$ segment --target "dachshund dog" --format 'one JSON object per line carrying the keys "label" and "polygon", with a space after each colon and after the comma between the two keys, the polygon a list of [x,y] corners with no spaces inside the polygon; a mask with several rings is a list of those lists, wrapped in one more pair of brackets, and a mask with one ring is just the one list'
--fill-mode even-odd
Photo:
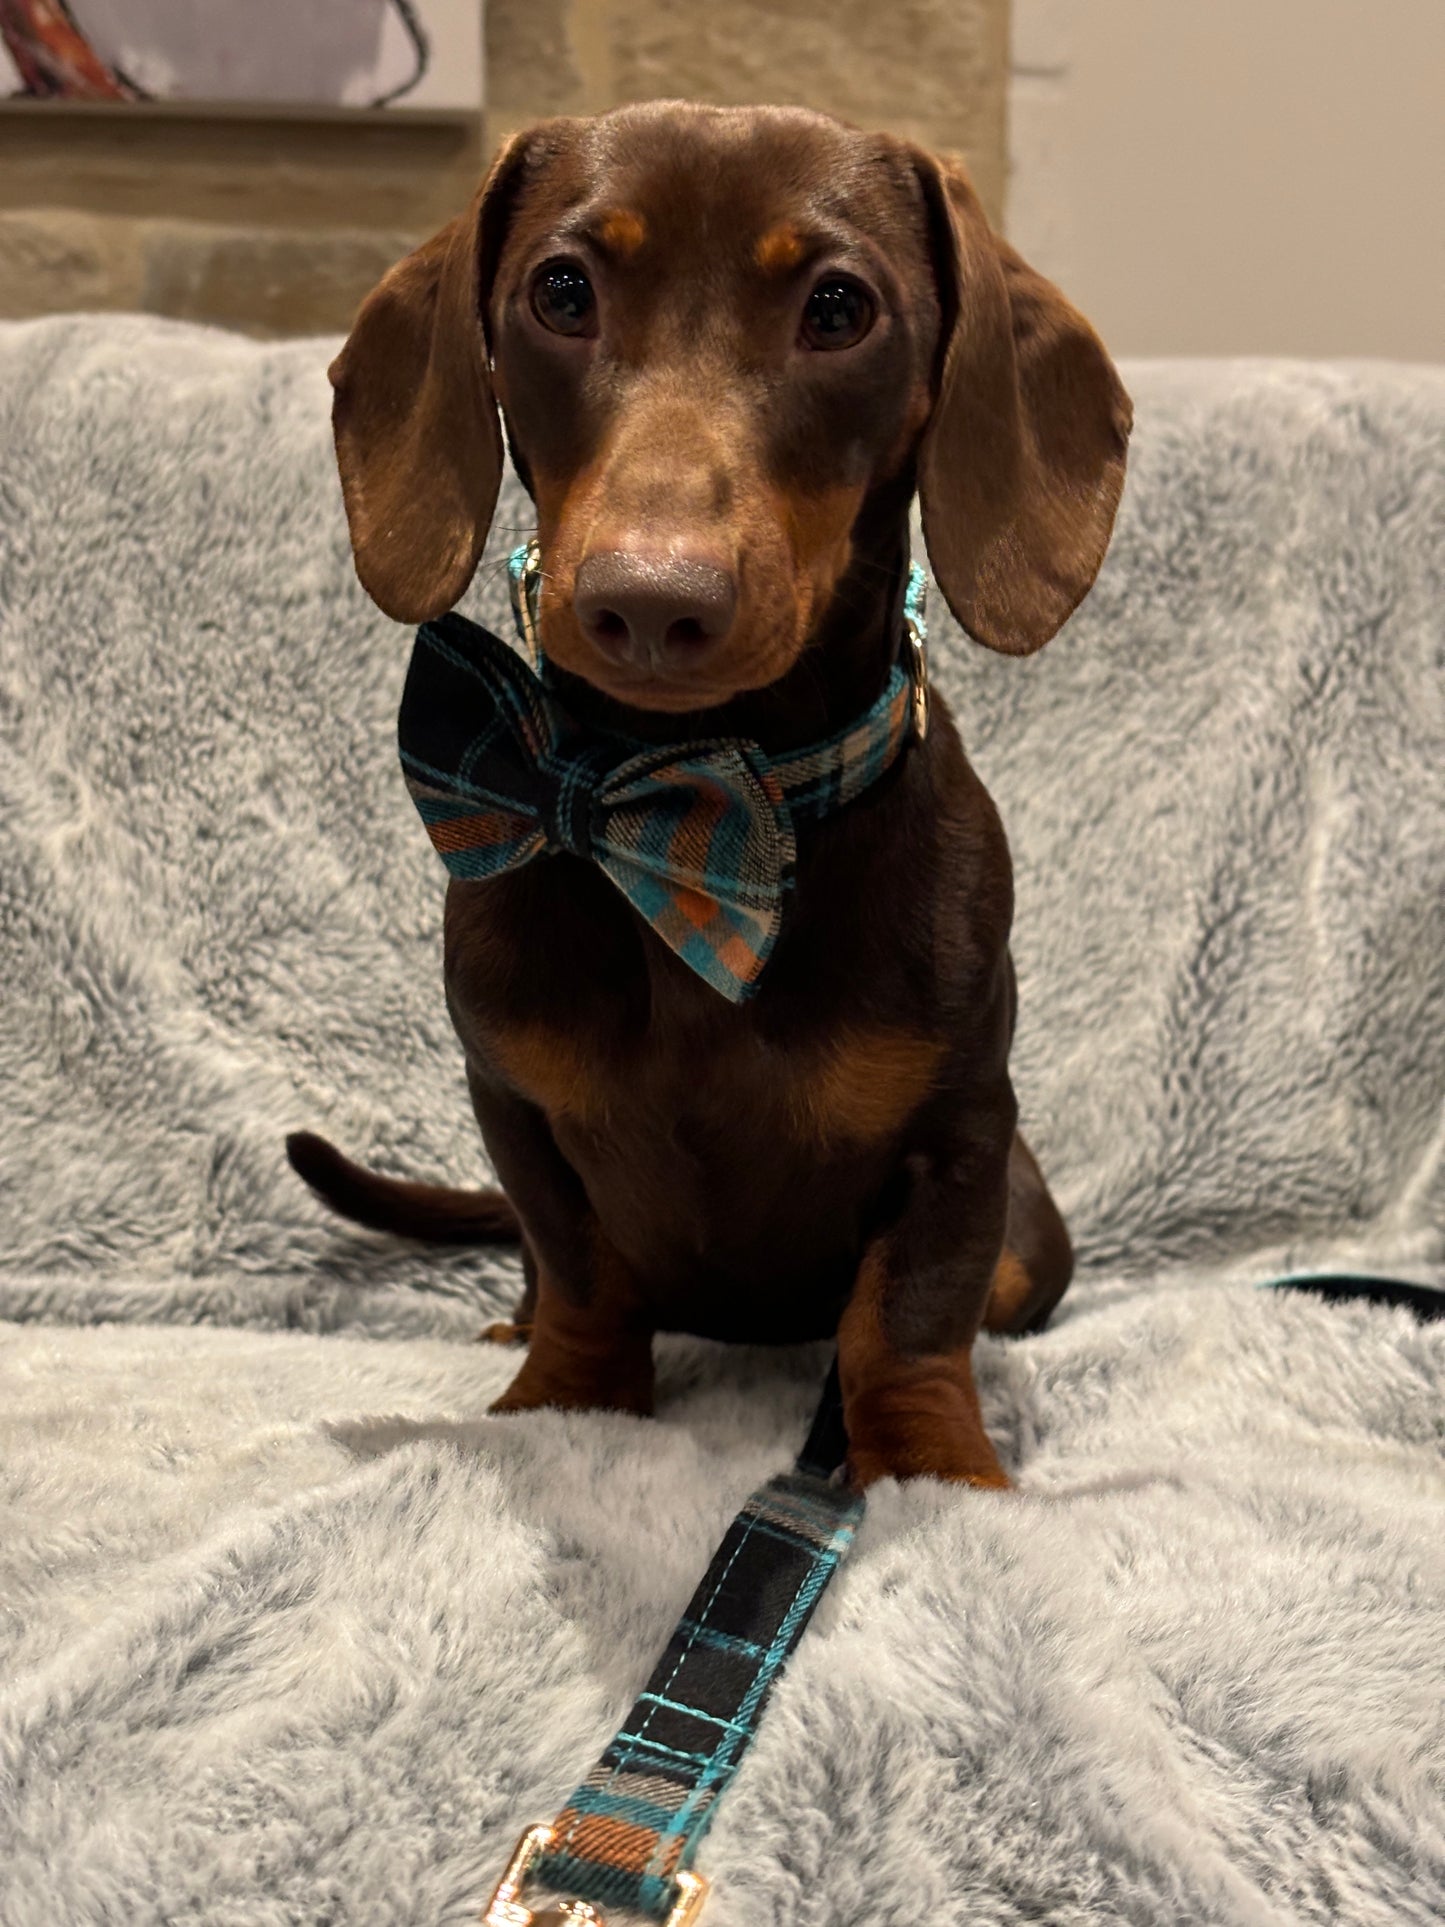
{"label": "dachshund dog", "polygon": [[[507,442],[535,508],[542,574],[536,621],[550,688],[581,730],[664,748],[742,740],[773,760],[846,732],[878,699],[900,657],[915,492],[937,586],[974,641],[1019,656],[1048,642],[1088,591],[1103,560],[1123,482],[1132,408],[1104,348],[1082,316],[991,230],[963,170],[914,146],[803,110],[651,104],[537,125],[506,145],[469,210],[393,269],[365,303],[331,372],[337,452],[357,570],[371,597],[398,621],[432,623],[467,589],[488,534]],[[927,1475],[989,1487],[1009,1484],[980,1418],[970,1352],[978,1331],[1021,1332],[1046,1321],[1072,1275],[1069,1236],[1017,1124],[1007,1059],[1015,1020],[1011,863],[998,817],[938,697],[884,774],[834,811],[800,824],[777,944],[747,997],[721,996],[585,854],[566,845],[487,880],[452,880],[445,908],[445,982],[478,1123],[506,1196],[406,1184],[363,1171],[309,1133],[290,1140],[295,1168],[338,1210],[377,1227],[455,1241],[521,1234],[527,1286],[515,1329],[531,1346],[497,1412],[549,1406],[651,1411],[655,1331],[780,1345],[835,1336],[854,1478]]]}

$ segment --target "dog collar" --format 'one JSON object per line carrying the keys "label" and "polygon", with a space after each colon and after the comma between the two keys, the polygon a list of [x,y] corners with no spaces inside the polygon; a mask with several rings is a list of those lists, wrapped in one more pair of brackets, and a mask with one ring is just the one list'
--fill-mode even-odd
{"label": "dog collar", "polygon": [[[925,644],[926,577],[921,567],[911,565],[905,593],[904,634],[905,669],[911,689],[913,731],[920,742],[926,737],[929,718],[929,684]],[[540,641],[538,603],[542,572],[540,543],[534,538],[509,553],[508,572],[514,620],[520,638],[536,671],[544,675],[546,665]],[[893,678],[864,721],[865,725],[880,705],[893,693]],[[849,732],[829,740],[837,744]]]}
{"label": "dog collar", "polygon": [[[747,738],[721,738],[656,747],[580,725],[518,651],[455,611],[418,629],[397,726],[405,779],[433,844],[452,876],[472,882],[492,878],[548,854],[566,852],[595,863],[677,955],[730,1002],[741,1002],[754,992],[776,944],[794,877],[797,825],[831,816],[876,783],[927,724],[922,570],[913,569],[907,590],[904,650],[878,699],[853,724],[823,742],[773,758]],[[536,659],[534,564],[525,548],[511,558],[515,613],[521,638]]]}

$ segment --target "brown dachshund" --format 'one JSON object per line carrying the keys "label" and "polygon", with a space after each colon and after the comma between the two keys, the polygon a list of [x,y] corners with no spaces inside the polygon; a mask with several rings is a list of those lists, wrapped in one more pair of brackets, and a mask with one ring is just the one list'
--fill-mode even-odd
{"label": "brown dachshund", "polygon": [[[772,755],[830,737],[870,707],[898,656],[915,490],[937,585],[971,637],[1018,656],[1044,645],[1088,592],[1102,561],[1123,483],[1131,407],[1107,354],[1084,319],[991,230],[962,170],[904,142],[796,109],[723,110],[664,102],[534,126],[506,146],[469,211],[392,270],[364,305],[331,374],[339,462],[359,578],[385,612],[411,624],[451,608],[477,567],[500,483],[504,419],[514,462],[537,507],[542,648],[573,715],[649,742],[744,736]],[[445,910],[445,981],[478,1122],[507,1197],[402,1184],[361,1171],[316,1137],[291,1140],[295,1167],[336,1208],[366,1223],[424,1237],[489,1238],[521,1227],[528,1283],[517,1321],[531,1348],[498,1412],[549,1406],[650,1411],[655,1331],[782,1344],[836,1335],[855,1477],[931,1475],[993,1487],[1009,1482],[981,1423],[969,1356],[977,1331],[1020,1332],[1043,1322],[1068,1286],[1073,1260],[1066,1229],[1017,1126],[1007,1061],[1015,1015],[1010,857],[995,810],[936,698],[929,727],[875,787],[798,836],[794,891],[758,994],[732,1004],[679,960],[595,865],[565,851],[485,882],[451,882]]]}

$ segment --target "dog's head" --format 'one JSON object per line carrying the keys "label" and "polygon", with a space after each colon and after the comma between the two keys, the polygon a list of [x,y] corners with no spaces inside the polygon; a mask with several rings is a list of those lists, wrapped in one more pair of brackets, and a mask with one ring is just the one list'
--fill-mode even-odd
{"label": "dog's head", "polygon": [[955,615],[977,641],[1019,655],[1043,645],[1088,591],[1103,558],[1123,482],[1130,405],[1106,352],[1082,316],[991,231],[963,171],[908,144],[797,109],[724,110],[657,102],[589,120],[549,120],[505,148],[469,210],[392,270],[366,302],[334,367],[336,445],[359,577],[378,604],[398,620],[422,621],[453,605],[470,581],[486,538],[504,463],[499,406],[516,466],[535,500],[544,571],[539,626],[548,657],[619,700],[655,710],[701,710],[781,678],[807,647],[849,566],[869,504],[919,494],[932,569]]}

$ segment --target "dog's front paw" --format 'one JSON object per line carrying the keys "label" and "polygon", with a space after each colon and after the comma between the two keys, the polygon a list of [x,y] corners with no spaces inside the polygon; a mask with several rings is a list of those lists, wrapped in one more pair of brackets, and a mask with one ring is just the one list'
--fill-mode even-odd
{"label": "dog's front paw", "polygon": [[617,1411],[645,1417],[653,1412],[653,1372],[650,1348],[643,1357],[619,1354],[597,1371],[580,1371],[575,1360],[548,1363],[534,1348],[506,1391],[488,1409],[495,1415],[544,1409]]}
{"label": "dog's front paw", "polygon": [[972,1462],[960,1455],[947,1452],[912,1452],[894,1453],[863,1449],[850,1452],[847,1461],[847,1475],[850,1483],[862,1489],[884,1478],[901,1479],[931,1477],[984,1489],[1009,1490],[1013,1482],[996,1459],[992,1465]]}
{"label": "dog's front paw", "polygon": [[850,1444],[848,1467],[852,1482],[863,1488],[885,1477],[901,1479],[929,1477],[986,1489],[1008,1489],[1012,1483],[982,1425],[970,1387],[937,1380],[925,1384],[873,1389],[845,1401]]}

